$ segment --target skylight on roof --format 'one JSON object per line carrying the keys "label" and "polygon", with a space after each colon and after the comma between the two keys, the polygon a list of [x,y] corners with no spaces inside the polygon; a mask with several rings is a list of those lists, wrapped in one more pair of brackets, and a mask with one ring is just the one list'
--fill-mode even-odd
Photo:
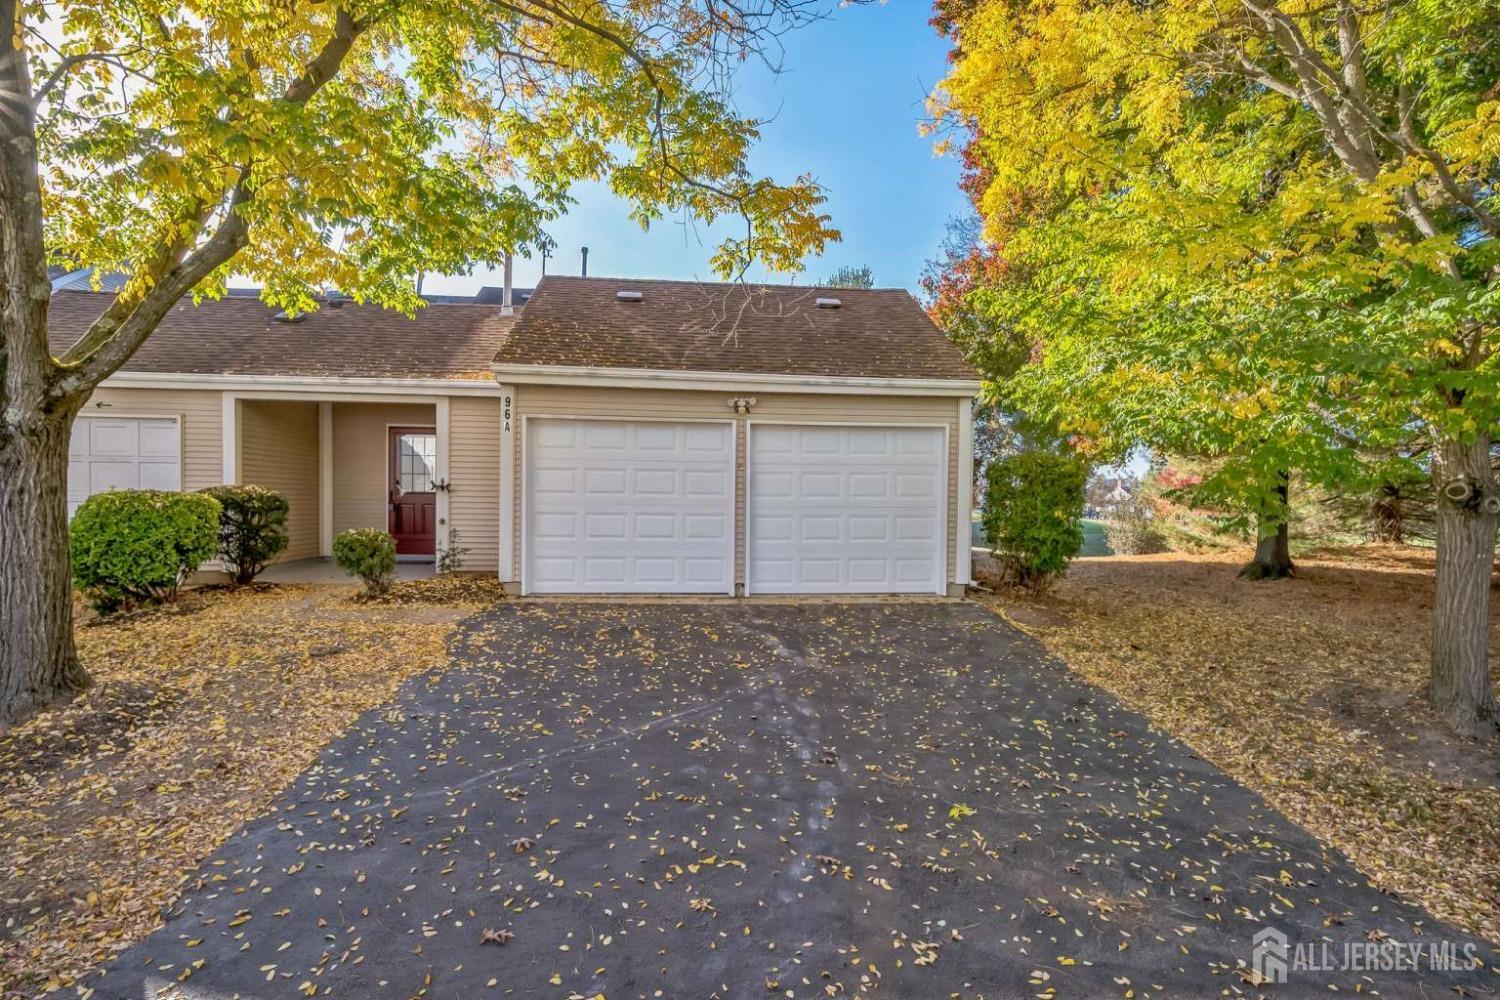
{"label": "skylight on roof", "polygon": [[841,299],[834,297],[818,297],[815,301],[816,307],[822,309],[837,309],[841,307],[842,303]]}
{"label": "skylight on roof", "polygon": [[641,302],[643,299],[643,292],[636,290],[620,290],[616,292],[616,300],[624,302]]}

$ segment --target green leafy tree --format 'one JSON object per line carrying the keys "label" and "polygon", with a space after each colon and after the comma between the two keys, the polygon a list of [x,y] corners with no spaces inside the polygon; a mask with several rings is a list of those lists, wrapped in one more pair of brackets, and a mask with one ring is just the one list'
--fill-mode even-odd
{"label": "green leafy tree", "polygon": [[[718,248],[711,262],[720,275],[737,276],[753,261],[786,271],[836,238],[811,179],[780,183],[750,173],[746,159],[758,125],[732,110],[730,69],[742,59],[769,52],[778,34],[818,14],[811,0],[752,0],[727,6],[710,0],[510,0],[506,2],[346,0],[312,4],[104,2],[93,4],[5,4],[0,45],[0,454],[0,724],[87,683],[71,634],[65,488],[69,428],[92,389],[129,359],[183,295],[220,295],[231,272],[264,283],[266,300],[294,312],[314,308],[317,289],[334,286],[358,299],[408,311],[422,307],[412,280],[422,271],[459,272],[543,245],[545,225],[565,210],[576,181],[605,181],[644,226],[668,215],[742,219],[745,226]],[[55,357],[48,347],[48,261],[126,272],[125,287],[88,331]]]}
{"label": "green leafy tree", "polygon": [[1360,448],[1380,452],[1420,429],[1432,442],[1431,472],[1440,492],[1430,700],[1462,732],[1495,732],[1496,705],[1488,670],[1489,588],[1500,496],[1489,462],[1491,432],[1500,420],[1500,214],[1500,4],[1493,0],[1398,0],[1371,8],[1343,0],[1317,5],[1279,0],[1176,0],[1146,5],[1120,0],[1066,7],[944,0],[940,22],[957,41],[958,56],[936,99],[940,119],[962,129],[979,172],[976,196],[990,242],[1003,245],[1018,277],[993,288],[989,307],[1038,345],[1014,392],[1033,404],[1051,406],[1059,424],[1107,451],[1132,443],[1165,444],[1177,452],[1216,457],[1223,487],[1242,493],[1247,508],[1276,517],[1285,474],[1334,485],[1355,473]]}
{"label": "green leafy tree", "polygon": [[823,282],[824,287],[859,289],[869,289],[874,287],[873,271],[870,267],[846,265],[838,269]]}

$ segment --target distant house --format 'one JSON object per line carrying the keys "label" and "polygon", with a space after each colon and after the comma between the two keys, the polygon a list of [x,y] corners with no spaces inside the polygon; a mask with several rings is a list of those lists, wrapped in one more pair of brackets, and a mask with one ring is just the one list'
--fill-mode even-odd
{"label": "distant house", "polygon": [[1085,517],[1108,519],[1114,509],[1135,497],[1139,488],[1139,481],[1130,476],[1112,476],[1096,475],[1090,479],[1085,489]]}

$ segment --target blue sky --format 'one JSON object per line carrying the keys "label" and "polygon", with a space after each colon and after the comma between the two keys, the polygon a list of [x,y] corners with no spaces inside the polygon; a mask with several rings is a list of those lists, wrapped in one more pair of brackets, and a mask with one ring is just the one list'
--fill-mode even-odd
{"label": "blue sky", "polygon": [[[931,139],[916,134],[927,94],[945,73],[947,45],[927,23],[931,6],[921,0],[893,0],[888,4],[835,9],[829,18],[785,37],[784,72],[777,76],[756,63],[746,63],[737,81],[737,103],[741,114],[770,119],[750,160],[754,170],[784,181],[809,172],[827,189],[826,209],[844,236],[794,280],[813,283],[844,264],[871,266],[878,286],[915,289],[924,261],[936,251],[947,218],[965,210],[956,157],[935,158]],[[708,261],[721,230],[667,218],[645,233],[628,218],[628,207],[600,184],[575,188],[576,206],[550,229],[559,249],[547,265],[550,273],[578,274],[580,246],[590,246],[589,274],[714,280]],[[478,271],[468,277],[427,276],[427,292],[465,293],[501,281],[495,272]],[[517,260],[516,284],[532,286],[540,275],[540,260]],[[788,280],[790,276],[752,269],[751,280]]]}

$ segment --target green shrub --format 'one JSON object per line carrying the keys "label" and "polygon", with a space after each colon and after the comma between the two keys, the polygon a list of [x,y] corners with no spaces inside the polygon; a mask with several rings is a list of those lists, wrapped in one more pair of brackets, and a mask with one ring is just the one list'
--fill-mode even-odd
{"label": "green shrub", "polygon": [[378,596],[388,591],[394,578],[396,563],[395,539],[388,533],[377,529],[348,529],[335,537],[333,544],[333,553],[336,563],[347,572],[360,578],[365,584],[367,596]]}
{"label": "green shrub", "polygon": [[280,493],[254,485],[219,485],[199,491],[214,498],[222,505],[217,534],[218,555],[226,571],[237,585],[248,584],[288,546],[286,525],[289,503]]}
{"label": "green shrub", "polygon": [[988,483],[983,518],[987,539],[993,548],[1005,583],[1043,590],[1080,550],[1084,541],[1081,523],[1087,469],[1084,463],[1071,456],[1031,450],[994,460],[988,468]]}
{"label": "green shrub", "polygon": [[1119,555],[1139,555],[1166,552],[1168,548],[1166,540],[1152,512],[1140,498],[1132,497],[1125,502],[1115,505],[1105,526],[1105,534],[1112,552]]}
{"label": "green shrub", "polygon": [[70,524],[70,553],[74,580],[99,611],[110,611],[143,603],[174,600],[183,581],[215,553],[220,504],[213,498],[202,494],[144,490],[124,490],[95,494],[80,506]]}

